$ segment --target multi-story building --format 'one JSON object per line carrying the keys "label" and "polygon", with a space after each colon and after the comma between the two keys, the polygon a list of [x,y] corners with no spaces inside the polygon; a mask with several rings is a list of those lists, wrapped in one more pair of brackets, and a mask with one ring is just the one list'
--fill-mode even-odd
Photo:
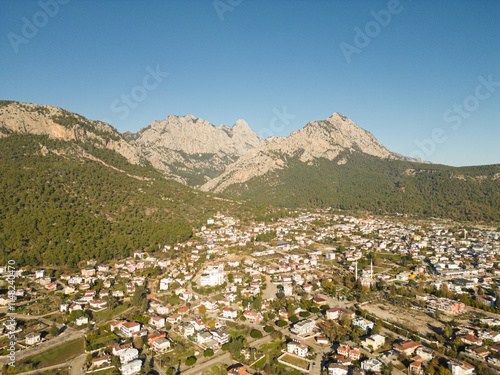
{"label": "multi-story building", "polygon": [[361,357],[361,353],[359,349],[360,348],[352,347],[352,349],[349,345],[342,343],[338,346],[337,351],[337,353],[343,356],[352,360],[357,360]]}
{"label": "multi-story building", "polygon": [[215,286],[222,285],[224,282],[225,276],[224,272],[214,271],[210,271],[212,272],[206,272],[201,275],[200,280],[200,285],[203,286]]}
{"label": "multi-story building", "polygon": [[381,371],[383,365],[381,361],[375,358],[369,358],[367,359],[361,363],[361,369],[375,373]]}
{"label": "multi-story building", "polygon": [[406,341],[393,344],[393,348],[397,351],[406,355],[410,355],[413,354],[416,349],[422,345],[412,340],[408,340]]}
{"label": "multi-story building", "polygon": [[292,333],[299,335],[303,335],[308,333],[312,333],[316,327],[316,322],[310,319],[305,319],[294,324],[294,326],[290,329]]}
{"label": "multi-story building", "polygon": [[473,366],[467,362],[459,360],[450,360],[448,363],[448,369],[451,371],[452,375],[470,375],[474,374],[474,370],[475,370],[474,366]]}
{"label": "multi-story building", "polygon": [[126,349],[122,351],[119,355],[120,357],[120,362],[123,363],[121,364],[130,362],[138,358],[139,356],[139,352],[137,349],[133,348],[126,348]]}
{"label": "multi-story building", "polygon": [[290,353],[295,354],[298,356],[302,357],[306,357],[308,353],[308,346],[302,343],[301,343],[297,340],[293,340],[287,344],[287,351]]}
{"label": "multi-story building", "polygon": [[371,347],[373,351],[374,350],[377,350],[385,344],[385,337],[381,335],[377,334],[366,337],[362,342],[364,347]]}
{"label": "multi-story building", "polygon": [[140,372],[142,365],[142,361],[138,359],[135,360],[124,364],[123,364],[120,369],[123,375],[131,375]]}
{"label": "multi-story building", "polygon": [[165,318],[156,316],[154,316],[150,318],[150,324],[155,327],[157,328],[161,328],[165,326]]}
{"label": "multi-story building", "polygon": [[432,298],[427,300],[427,307],[432,310],[437,310],[449,314],[457,314],[461,313],[465,311],[465,304],[461,302],[445,298]]}
{"label": "multi-story building", "polygon": [[336,363],[330,363],[327,367],[328,375],[347,375],[349,367],[348,366]]}
{"label": "multi-story building", "polygon": [[160,337],[153,342],[153,349],[157,352],[163,352],[168,350],[171,346],[171,342],[167,338],[161,337]]}
{"label": "multi-story building", "polygon": [[130,322],[126,322],[120,325],[120,330],[125,337],[131,337],[138,333],[141,329],[141,325],[140,323]]}

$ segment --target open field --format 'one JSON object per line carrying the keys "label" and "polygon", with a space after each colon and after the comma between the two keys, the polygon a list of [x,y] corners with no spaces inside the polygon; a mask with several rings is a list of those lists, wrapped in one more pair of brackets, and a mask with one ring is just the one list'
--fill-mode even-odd
{"label": "open field", "polygon": [[120,317],[120,314],[124,313],[129,307],[129,303],[123,303],[118,306],[114,309],[110,309],[108,308],[102,311],[101,311],[94,313],[94,316],[97,321],[100,322],[110,319],[114,317]]}
{"label": "open field", "polygon": [[283,361],[291,364],[298,367],[302,368],[306,370],[309,368],[309,363],[306,361],[297,357],[293,356],[289,354],[285,354],[281,359]]}
{"label": "open field", "polygon": [[49,349],[39,354],[23,359],[20,363],[30,363],[34,364],[38,368],[42,368],[47,367],[65,362],[75,357],[80,354],[84,352],[83,343],[83,338],[79,338],[70,342],[59,345]]}
{"label": "open field", "polygon": [[362,308],[378,318],[393,323],[397,323],[414,330],[417,330],[424,338],[429,333],[435,332],[428,326],[439,327],[443,327],[443,324],[435,319],[429,316],[422,311],[409,308],[403,308],[386,302],[384,303],[367,304],[362,306]]}
{"label": "open field", "polygon": [[96,371],[91,374],[95,375],[108,375],[117,374],[117,370],[115,369],[107,369],[100,371]]}

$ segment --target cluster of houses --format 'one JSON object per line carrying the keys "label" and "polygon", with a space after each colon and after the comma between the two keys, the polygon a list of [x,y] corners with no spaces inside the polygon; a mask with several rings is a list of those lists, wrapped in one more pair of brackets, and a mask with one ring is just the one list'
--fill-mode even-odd
{"label": "cluster of houses", "polygon": [[[411,271],[374,275],[373,270],[361,270],[361,282],[364,287],[373,288],[376,278],[390,282],[404,282],[421,277],[438,289],[445,285],[453,294],[468,293],[479,288],[484,292],[475,298],[486,306],[494,306],[498,293],[494,287],[500,274],[498,259],[500,245],[498,232],[454,230],[438,225],[423,226],[372,218],[365,219],[319,211],[315,213],[300,212],[271,224],[259,223],[243,227],[237,219],[218,214],[196,233],[191,241],[162,248],[166,253],[179,252],[184,256],[177,259],[159,259],[137,250],[130,259],[107,264],[90,263],[77,274],[63,274],[56,278],[47,275],[45,270],[36,270],[27,277],[49,293],[59,291],[65,295],[65,301],[59,307],[61,312],[69,315],[75,311],[91,310],[97,312],[108,308],[109,298],[114,297],[119,301],[134,295],[137,287],[154,285],[153,296],[148,302],[148,325],[119,319],[111,323],[110,330],[125,338],[147,336],[148,344],[156,353],[164,353],[171,349],[172,341],[163,330],[166,325],[203,348],[219,349],[230,340],[224,322],[242,318],[249,323],[260,323],[270,308],[272,296],[263,300],[260,309],[244,306],[240,301],[262,295],[268,281],[281,285],[279,292],[288,298],[305,292],[318,307],[327,303],[314,292],[321,289],[321,280],[332,261],[358,276],[357,262],[367,253],[373,251],[396,256],[406,256],[413,260]],[[498,366],[498,354],[491,348],[485,348],[484,341],[500,342],[500,335],[489,329],[456,331],[456,334],[468,346],[467,356]],[[334,307],[324,309],[324,318],[338,321],[342,315],[348,315],[352,325],[368,333],[361,341],[362,348],[376,351],[385,345],[385,336],[369,333],[375,325],[370,320],[357,316],[349,309]],[[111,355],[119,356],[122,374],[134,374],[142,365],[136,348],[123,345],[112,348],[110,352],[92,360],[95,367],[110,364]],[[326,369],[330,375],[344,375],[360,357],[360,349],[341,342]],[[395,343],[393,349],[411,358],[409,372],[420,375],[432,355],[426,347],[412,341]],[[429,310],[451,315],[461,314],[467,309],[465,304],[454,299],[420,295]],[[290,328],[290,332],[305,340],[313,335],[322,340],[316,319],[301,319]],[[270,232],[277,233],[274,241],[258,243],[263,249],[245,257],[233,250],[254,243],[258,235]],[[308,356],[309,346],[302,341],[295,340],[287,344],[287,352],[300,357]],[[355,371],[380,372],[383,364],[378,358],[365,358]],[[331,239],[341,240],[349,245],[342,249],[332,247],[321,250],[304,250],[305,246],[317,243],[329,243]],[[472,374],[467,362],[453,360],[449,366],[453,374]],[[152,267],[159,267],[163,274],[155,279],[148,279],[142,274]],[[217,299],[199,292],[204,288],[215,288],[223,295]],[[73,321],[77,327],[90,324],[88,316],[81,314]],[[31,346],[40,342],[40,335],[33,333],[26,337],[26,343]],[[20,298],[32,292],[32,288],[19,288],[15,294]],[[163,295],[173,295],[182,301],[171,306]],[[283,308],[276,315],[285,320],[290,312]],[[200,319],[199,315],[212,314],[211,319]],[[5,303],[7,296],[1,296],[0,303]],[[0,267],[0,274],[7,271],[5,267]],[[296,306],[294,315],[302,311]]]}

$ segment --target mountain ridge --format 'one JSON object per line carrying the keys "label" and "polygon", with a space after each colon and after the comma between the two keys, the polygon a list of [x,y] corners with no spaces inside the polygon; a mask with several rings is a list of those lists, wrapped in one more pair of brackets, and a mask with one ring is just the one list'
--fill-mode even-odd
{"label": "mountain ridge", "polygon": [[[310,122],[286,137],[259,138],[244,120],[239,120],[231,127],[223,125],[216,126],[193,116],[169,116],[164,120],[154,122],[138,132],[121,134],[109,124],[88,120],[81,116],[56,107],[0,101],[0,140],[16,134],[23,134],[27,137],[43,135],[66,143],[58,143],[57,148],[44,141],[36,151],[37,155],[73,157],[100,162],[109,169],[115,167],[131,176],[137,167],[201,190],[239,199],[284,207],[313,206],[361,209],[382,213],[404,212],[464,219],[500,220],[500,165],[465,167],[461,168],[420,163],[416,160],[389,151],[369,132],[361,128],[342,114],[336,113],[324,120]],[[118,162],[114,152],[125,159]]]}
{"label": "mountain ridge", "polygon": [[89,120],[79,115],[54,106],[8,101],[1,101],[0,106],[0,137],[8,136],[9,132],[14,132],[23,134],[46,135],[53,139],[58,139],[66,141],[79,141],[92,143],[97,146],[115,151],[126,158],[131,164],[142,164],[143,157],[140,151],[129,144],[115,128],[105,122]]}
{"label": "mountain ridge", "polygon": [[262,138],[255,134],[244,120],[239,120],[231,127],[223,125],[216,126],[203,119],[197,118],[191,115],[181,116],[170,115],[165,120],[155,121],[147,127],[141,129],[136,133],[127,135],[131,143],[140,148],[145,156],[154,167],[166,175],[190,186],[197,187],[210,178],[215,177],[223,172],[227,166],[234,162],[241,156],[261,142]]}
{"label": "mountain ridge", "polygon": [[266,139],[226,169],[224,173],[201,186],[201,190],[221,193],[230,185],[236,183],[243,183],[247,180],[286,166],[281,158],[277,158],[275,154],[285,154],[290,157],[300,153],[299,160],[305,163],[311,162],[317,158],[325,158],[331,161],[335,159],[343,150],[358,151],[381,158],[402,159],[382,146],[371,133],[361,128],[345,116],[337,112],[323,121],[311,121],[302,128],[295,131],[286,137],[271,137]]}

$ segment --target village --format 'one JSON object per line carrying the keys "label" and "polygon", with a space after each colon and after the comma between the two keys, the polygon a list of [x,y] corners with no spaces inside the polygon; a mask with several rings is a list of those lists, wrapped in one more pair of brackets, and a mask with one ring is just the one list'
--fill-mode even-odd
{"label": "village", "polygon": [[[269,223],[241,223],[238,219],[218,214],[196,231],[192,239],[186,243],[160,244],[145,251],[138,250],[129,258],[104,262],[94,260],[82,261],[78,272],[66,273],[44,268],[21,268],[16,271],[15,312],[10,308],[7,287],[1,296],[0,359],[5,374],[35,371],[42,374],[45,366],[62,369],[68,373],[121,374],[315,374],[327,375],[410,374],[496,374],[500,369],[500,269],[499,265],[500,235],[498,231],[473,229],[450,223],[411,223],[402,218],[360,218],[328,210],[314,212],[295,211],[289,216]],[[6,366],[11,335],[15,336],[16,372]],[[16,322],[15,327],[6,323],[12,316]],[[6,277],[8,267],[3,266],[0,273]]]}

